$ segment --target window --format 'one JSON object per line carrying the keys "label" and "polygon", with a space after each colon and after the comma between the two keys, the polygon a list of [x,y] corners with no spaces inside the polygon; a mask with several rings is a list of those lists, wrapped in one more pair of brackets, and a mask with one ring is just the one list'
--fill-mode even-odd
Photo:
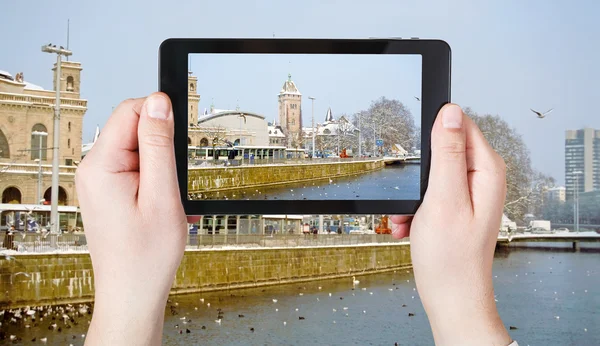
{"label": "window", "polygon": [[67,78],[67,82],[66,91],[70,91],[70,92],[74,91],[74,78],[72,76],[68,76]]}
{"label": "window", "polygon": [[1,129],[0,131],[0,158],[10,158],[10,152],[7,138],[6,137],[2,131]]}
{"label": "window", "polygon": [[72,166],[73,164],[73,160],[71,159],[65,159],[65,164],[68,166]]}
{"label": "window", "polygon": [[68,122],[68,131],[71,132],[71,122]]}
{"label": "window", "polygon": [[188,90],[193,91],[194,91],[194,84],[192,83],[190,83],[190,89]]}
{"label": "window", "polygon": [[35,160],[41,157],[42,161],[47,159],[47,143],[48,135],[47,128],[43,124],[39,124],[34,125],[32,129],[31,140],[31,160]]}
{"label": "window", "polygon": [[70,137],[67,142],[68,149],[69,148],[71,148],[71,142]]}

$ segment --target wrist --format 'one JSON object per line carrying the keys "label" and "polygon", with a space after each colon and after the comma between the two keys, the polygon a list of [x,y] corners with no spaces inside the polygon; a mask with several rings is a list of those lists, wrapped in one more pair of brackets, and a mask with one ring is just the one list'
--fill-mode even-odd
{"label": "wrist", "polygon": [[484,345],[505,346],[509,345],[512,341],[498,313],[493,296],[493,290],[491,294],[481,297],[455,297],[451,296],[443,302],[437,302],[434,307],[425,305],[436,345]]}

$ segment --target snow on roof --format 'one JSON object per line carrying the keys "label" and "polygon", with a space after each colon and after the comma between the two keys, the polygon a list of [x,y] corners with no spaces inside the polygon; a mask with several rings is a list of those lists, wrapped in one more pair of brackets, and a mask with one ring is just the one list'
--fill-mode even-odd
{"label": "snow on roof", "polygon": [[285,137],[285,136],[282,131],[278,126],[268,126],[269,136],[270,137]]}
{"label": "snow on roof", "polygon": [[14,80],[13,76],[8,72],[6,71],[0,70],[0,75],[7,77],[9,78],[7,79]]}
{"label": "snow on roof", "polygon": [[25,81],[24,80],[25,85],[24,89],[35,90],[44,90],[44,88],[35,84]]}
{"label": "snow on roof", "polygon": [[288,80],[285,81],[280,92],[280,94],[288,94],[301,95],[301,94],[298,89],[294,82],[291,79],[291,74],[288,74]]}

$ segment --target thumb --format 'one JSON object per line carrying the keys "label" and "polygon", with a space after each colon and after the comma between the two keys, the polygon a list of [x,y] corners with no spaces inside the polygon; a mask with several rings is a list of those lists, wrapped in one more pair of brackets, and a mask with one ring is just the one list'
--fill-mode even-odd
{"label": "thumb", "polygon": [[428,197],[434,199],[439,205],[458,206],[471,206],[467,175],[466,138],[464,115],[461,108],[454,104],[447,104],[440,111],[432,131],[431,144],[432,155],[431,162],[430,178],[427,193]]}
{"label": "thumb", "polygon": [[168,97],[162,93],[152,93],[145,101],[141,110],[138,128],[138,132],[140,171],[138,199],[139,204],[151,204],[155,207],[173,205],[173,197],[180,201],[176,171],[173,139],[174,135],[174,124],[172,106]]}

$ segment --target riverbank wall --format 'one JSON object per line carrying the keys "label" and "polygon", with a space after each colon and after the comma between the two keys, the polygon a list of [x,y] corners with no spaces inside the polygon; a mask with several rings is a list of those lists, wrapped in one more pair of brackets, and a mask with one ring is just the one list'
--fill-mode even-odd
{"label": "riverbank wall", "polygon": [[[276,248],[228,250],[200,250],[186,251],[172,287],[171,294],[179,294],[244,288],[309,281],[383,272],[411,267],[410,244],[374,244],[332,247]],[[15,255],[9,259],[0,257],[0,287],[2,294],[0,300],[0,310],[26,306],[47,305],[88,302],[93,300],[94,288],[94,278],[89,254],[49,254]]]}
{"label": "riverbank wall", "polygon": [[271,187],[284,184],[297,183],[332,178],[336,178],[366,173],[381,169],[385,166],[384,160],[364,160],[366,161],[328,162],[309,164],[265,165],[225,167],[188,168],[188,189],[189,193],[216,192],[257,187]]}

